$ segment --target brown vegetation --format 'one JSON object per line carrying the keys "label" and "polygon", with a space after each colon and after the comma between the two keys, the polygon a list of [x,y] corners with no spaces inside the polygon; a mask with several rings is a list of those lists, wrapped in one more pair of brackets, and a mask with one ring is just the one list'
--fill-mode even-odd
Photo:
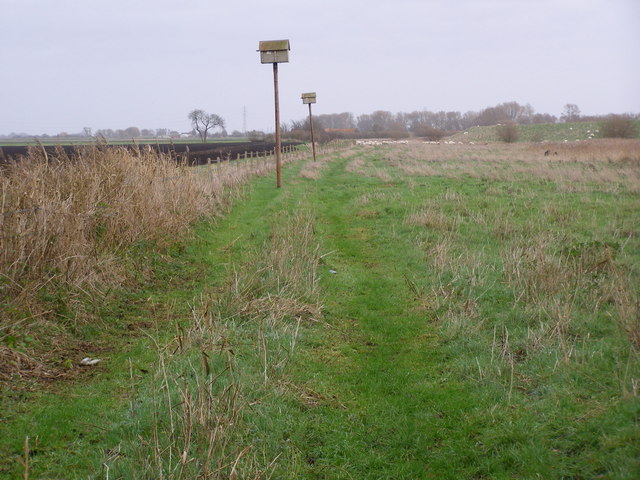
{"label": "brown vegetation", "polygon": [[518,140],[519,136],[519,129],[517,125],[512,122],[507,122],[509,123],[501,124],[496,126],[496,131],[499,139],[504,142],[508,143],[512,143]]}
{"label": "brown vegetation", "polygon": [[[16,163],[5,165],[0,173],[0,298],[0,336],[3,377],[24,373],[44,377],[56,376],[53,371],[65,371],[64,365],[59,365],[62,350],[72,349],[77,342],[70,337],[68,326],[80,324],[94,318],[99,305],[105,301],[110,289],[149,274],[149,267],[143,262],[133,267],[129,250],[134,246],[163,250],[186,236],[196,220],[221,214],[239,192],[239,186],[251,176],[269,171],[273,162],[260,159],[238,162],[227,162],[206,168],[177,165],[171,156],[144,149],[132,151],[124,148],[104,148],[90,147],[67,156],[61,149],[55,156],[33,148],[27,157]],[[37,339],[39,353],[22,341],[25,331]]]}
{"label": "brown vegetation", "polygon": [[[566,143],[524,144],[497,144],[475,145],[469,144],[437,145],[414,142],[391,149],[387,155],[389,163],[404,172],[413,175],[429,175],[456,178],[467,175],[473,177],[508,181],[515,179],[536,177],[542,180],[555,182],[558,188],[568,191],[578,191],[594,184],[599,190],[615,192],[621,188],[640,193],[640,140],[600,139],[596,140]],[[545,156],[547,149],[555,154]]]}
{"label": "brown vegetation", "polygon": [[633,120],[630,116],[618,115],[611,115],[602,125],[600,129],[601,131],[601,135],[606,138],[634,138],[637,134],[637,130]]}

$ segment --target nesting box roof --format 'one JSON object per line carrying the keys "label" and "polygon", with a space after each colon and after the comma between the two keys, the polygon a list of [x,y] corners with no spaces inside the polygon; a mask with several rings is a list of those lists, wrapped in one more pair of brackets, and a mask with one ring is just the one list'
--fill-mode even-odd
{"label": "nesting box roof", "polygon": [[290,50],[290,44],[289,40],[272,40],[268,41],[259,41],[259,51],[263,52],[266,51],[277,51]]}

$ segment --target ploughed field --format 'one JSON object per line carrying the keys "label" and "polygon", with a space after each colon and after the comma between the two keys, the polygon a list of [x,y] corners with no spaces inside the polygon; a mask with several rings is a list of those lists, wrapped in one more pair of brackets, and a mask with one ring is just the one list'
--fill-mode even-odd
{"label": "ploughed field", "polygon": [[[124,147],[135,149],[149,149],[171,155],[178,161],[185,161],[192,165],[200,165],[225,160],[233,160],[246,155],[259,156],[264,156],[272,153],[275,147],[275,142],[257,141],[252,142],[180,143],[173,143],[147,142],[123,144],[119,143],[115,144],[104,143],[100,144],[101,148]],[[39,145],[34,143],[29,145],[10,145],[0,146],[0,163],[17,160],[27,155],[29,148],[44,148],[47,154],[56,154],[62,150],[68,157],[79,149],[92,145],[82,144],[43,144]],[[301,143],[286,141],[281,143],[283,148],[291,147]]]}

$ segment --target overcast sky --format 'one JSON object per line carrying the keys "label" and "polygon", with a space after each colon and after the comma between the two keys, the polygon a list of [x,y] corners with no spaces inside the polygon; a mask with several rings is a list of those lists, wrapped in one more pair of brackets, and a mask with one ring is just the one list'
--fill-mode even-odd
{"label": "overcast sky", "polygon": [[273,131],[273,79],[271,66],[260,64],[257,48],[259,40],[290,39],[290,63],[280,65],[281,121],[304,118],[308,111],[299,98],[302,92],[317,91],[316,114],[350,112],[356,115],[382,110],[409,112],[416,110],[476,110],[508,101],[531,104],[537,112],[560,115],[565,104],[576,103],[584,115],[640,111],[640,0],[246,0],[0,0],[0,134],[23,132],[33,134],[81,131],[85,128],[171,128],[182,132],[190,130],[187,113],[197,107],[224,117],[229,132],[243,129],[243,111],[246,107],[246,128]]}

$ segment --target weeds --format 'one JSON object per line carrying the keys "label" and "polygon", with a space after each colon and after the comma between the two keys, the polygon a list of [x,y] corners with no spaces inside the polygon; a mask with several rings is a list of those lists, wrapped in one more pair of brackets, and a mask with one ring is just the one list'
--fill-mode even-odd
{"label": "weeds", "polygon": [[[319,259],[318,247],[314,239],[312,222],[307,215],[299,214],[276,221],[268,242],[246,258],[241,267],[230,272],[232,278],[223,291],[201,296],[192,308],[192,320],[187,330],[178,329],[173,342],[160,350],[158,365],[150,396],[152,424],[142,428],[133,462],[122,461],[115,465],[116,471],[133,471],[137,478],[187,479],[269,478],[279,456],[251,442],[259,441],[259,432],[253,432],[253,440],[246,434],[248,417],[253,417],[258,406],[279,391],[289,362],[294,352],[301,321],[318,320],[320,313],[317,267]],[[237,357],[242,356],[242,363],[238,364]]]}

